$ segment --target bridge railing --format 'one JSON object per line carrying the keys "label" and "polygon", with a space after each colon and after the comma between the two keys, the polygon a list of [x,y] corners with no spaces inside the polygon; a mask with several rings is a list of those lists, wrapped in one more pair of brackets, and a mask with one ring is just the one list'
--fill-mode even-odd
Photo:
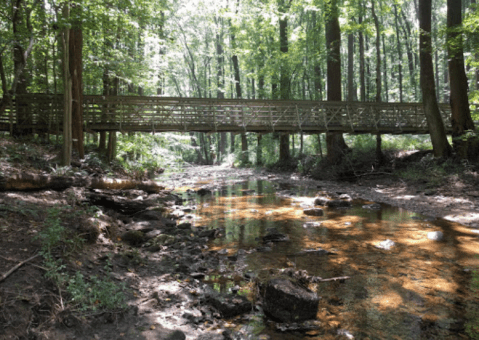
{"label": "bridge railing", "polygon": [[[283,131],[302,131],[312,133],[330,131],[354,133],[427,133],[428,129],[422,103],[412,103],[334,102],[302,101],[284,101],[233,99],[211,99],[127,96],[99,96],[85,95],[83,101],[85,130],[90,131],[108,130],[127,131],[203,131],[207,132],[222,131],[245,131],[260,132]],[[18,96],[6,112],[0,116],[0,125],[5,131],[5,126],[9,127],[18,126],[51,131],[61,131],[63,116],[63,95],[30,94]],[[447,129],[450,130],[450,106],[440,104],[440,110]]]}

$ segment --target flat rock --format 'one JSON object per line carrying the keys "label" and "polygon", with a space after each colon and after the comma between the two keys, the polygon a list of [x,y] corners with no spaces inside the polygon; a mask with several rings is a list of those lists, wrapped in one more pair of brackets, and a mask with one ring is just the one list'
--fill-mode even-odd
{"label": "flat rock", "polygon": [[321,226],[321,222],[307,222],[303,224],[303,228],[314,228],[319,227]]}
{"label": "flat rock", "polygon": [[301,322],[310,319],[314,319],[316,316],[318,308],[319,298],[315,293],[287,278],[278,278],[267,281],[263,303],[263,307],[266,313],[274,318],[283,322]]}
{"label": "flat rock", "polygon": [[310,216],[322,216],[324,215],[324,211],[322,209],[318,208],[311,208],[307,209],[305,209],[304,208],[303,213]]}
{"label": "flat rock", "polygon": [[240,295],[226,295],[214,294],[208,297],[209,303],[225,318],[230,318],[242,314],[250,312],[252,308],[252,304],[244,296]]}
{"label": "flat rock", "polygon": [[145,239],[148,240],[149,240],[157,236],[161,235],[162,231],[160,230],[154,230],[150,231],[144,234]]}
{"label": "flat rock", "polygon": [[363,205],[362,208],[364,209],[374,210],[378,210],[382,209],[381,205],[377,203],[374,203],[372,204]]}

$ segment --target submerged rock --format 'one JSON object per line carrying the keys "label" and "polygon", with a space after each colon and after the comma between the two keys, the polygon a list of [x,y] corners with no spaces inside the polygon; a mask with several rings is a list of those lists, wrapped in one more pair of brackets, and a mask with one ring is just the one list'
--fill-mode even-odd
{"label": "submerged rock", "polygon": [[268,281],[266,285],[263,306],[266,313],[274,318],[284,322],[301,322],[310,319],[314,319],[316,316],[318,308],[319,298],[315,293],[304,287],[303,287],[289,279],[285,278],[277,278]]}
{"label": "submerged rock", "polygon": [[352,204],[350,201],[346,200],[331,200],[327,202],[327,206],[330,208],[348,208],[352,206]]}
{"label": "submerged rock", "polygon": [[321,226],[321,222],[307,222],[303,224],[303,228],[310,228],[319,227]]}
{"label": "submerged rock", "polygon": [[264,243],[275,242],[286,242],[290,240],[288,235],[279,233],[277,232],[275,232],[268,234],[262,238]]}
{"label": "submerged rock", "polygon": [[305,209],[303,210],[304,214],[311,216],[322,216],[324,215],[324,211],[322,209],[318,208],[308,208],[310,209]]}
{"label": "submerged rock", "polygon": [[380,204],[376,203],[374,203],[372,204],[363,205],[362,207],[363,209],[378,210],[380,210],[382,208]]}

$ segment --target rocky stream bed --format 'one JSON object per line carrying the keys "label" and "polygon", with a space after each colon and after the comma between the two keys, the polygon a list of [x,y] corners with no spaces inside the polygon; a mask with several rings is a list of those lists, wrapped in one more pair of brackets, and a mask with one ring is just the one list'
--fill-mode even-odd
{"label": "rocky stream bed", "polygon": [[[24,266],[0,283],[1,324],[5,330],[0,339],[299,339],[426,338],[465,339],[464,326],[468,298],[469,266],[479,265],[473,255],[479,253],[479,192],[468,186],[422,190],[399,181],[370,179],[352,183],[314,181],[295,174],[278,174],[261,171],[223,167],[191,167],[182,173],[166,174],[157,180],[168,188],[155,194],[136,189],[116,190],[71,188],[64,191],[4,192],[0,194],[0,205],[17,207],[17,212],[32,205],[89,203],[101,207],[102,211],[96,218],[72,218],[70,227],[92,235],[93,241],[71,262],[75,270],[81,271],[85,277],[109,275],[114,281],[125,286],[128,308],[120,313],[82,313],[62,307],[54,289],[44,279],[40,259]],[[258,181],[269,187],[278,199],[289,202],[277,207],[245,206],[249,213],[259,213],[271,222],[247,244],[239,245],[232,232],[217,218],[198,217],[200,209],[209,212],[210,198],[237,184]],[[15,209],[4,210],[1,221],[1,274],[39,247],[32,237],[37,231],[35,218],[13,224],[7,215]],[[348,217],[347,211],[353,204],[367,213],[386,209],[386,203],[418,214],[406,214],[408,221],[419,220],[420,224],[412,241],[406,241],[406,236],[414,227],[404,223],[404,230],[383,231],[384,227],[367,221],[376,229],[369,243],[363,235],[345,228],[366,225],[356,217]],[[424,256],[425,267],[399,269],[402,262],[411,261],[411,255],[404,256],[415,246],[424,248],[416,256]],[[246,186],[232,198],[263,195],[260,189]],[[287,230],[293,219],[298,224],[302,234]],[[280,210],[286,210],[288,223],[279,221]],[[449,277],[456,277],[455,285],[440,285]],[[221,214],[231,214],[233,222],[238,211],[233,208]],[[359,316],[372,305],[376,306],[369,316]],[[411,285],[419,281],[424,295]],[[444,222],[432,225],[436,218],[445,218]],[[375,291],[387,281],[389,287]],[[400,318],[406,327],[395,325]],[[438,275],[438,269],[449,276]],[[347,318],[361,319],[356,323]],[[433,311],[440,305],[441,312]]]}

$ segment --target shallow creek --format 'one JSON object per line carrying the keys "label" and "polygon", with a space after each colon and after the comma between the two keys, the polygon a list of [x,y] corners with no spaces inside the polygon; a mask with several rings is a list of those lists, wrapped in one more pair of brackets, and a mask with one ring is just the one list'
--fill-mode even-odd
{"label": "shallow creek", "polygon": [[[240,182],[233,182],[216,188],[210,195],[200,196],[185,193],[186,186],[179,190],[190,205],[197,205],[192,217],[194,227],[224,228],[222,236],[209,243],[210,250],[227,249],[229,257],[225,256],[218,269],[203,280],[225,294],[236,286],[250,299],[256,299],[252,283],[245,279],[245,274],[263,282],[283,268],[306,270],[308,274],[325,278],[349,276],[349,279],[310,284],[321,298],[317,315],[321,328],[305,332],[281,332],[275,324],[262,317],[261,308],[255,313],[230,320],[229,327],[257,339],[334,339],[338,338],[377,339],[466,339],[464,325],[467,321],[467,313],[472,303],[472,294],[469,289],[471,268],[479,266],[479,237],[466,227],[442,220],[433,219],[383,204],[380,209],[364,209],[364,205],[374,202],[354,201],[352,207],[347,209],[324,208],[324,216],[306,216],[302,209],[313,206],[313,198],[318,194],[326,196],[342,194],[321,192],[317,188],[293,187],[282,187],[277,183],[265,180],[251,180]],[[290,241],[264,245],[261,240],[272,228],[289,236]],[[323,248],[333,254],[327,255],[304,255],[300,251]],[[440,242],[428,240],[427,232],[442,231],[445,239]],[[389,239],[396,243],[390,250],[377,248],[379,243]],[[192,186],[197,188],[202,185],[215,186],[211,181]],[[246,250],[246,255],[235,257],[240,249]]]}

